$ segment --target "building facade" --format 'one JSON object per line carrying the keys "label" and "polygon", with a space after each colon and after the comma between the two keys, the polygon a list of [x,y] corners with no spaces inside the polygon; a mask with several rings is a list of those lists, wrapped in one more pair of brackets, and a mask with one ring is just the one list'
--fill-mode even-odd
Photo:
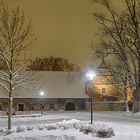
{"label": "building facade", "polygon": [[[85,87],[84,78],[85,78],[83,73],[75,72],[54,72],[56,71],[50,72],[45,71],[41,71],[36,73],[36,76],[38,80],[34,83],[29,85],[24,88],[20,89],[13,94],[14,95],[13,104],[13,109],[17,111],[29,111],[31,110],[38,111],[42,109],[48,111],[55,110],[53,111],[65,110],[67,111],[72,110],[85,110],[86,108],[85,106],[87,101],[89,97],[85,94]],[[0,110],[7,110],[8,106],[8,97],[1,89],[0,94]],[[39,94],[44,91],[44,95]]]}
{"label": "building facade", "polygon": [[113,78],[114,78],[112,74],[109,70],[104,59],[103,59],[101,63],[97,69],[97,75],[93,81],[93,87],[94,95],[93,99],[97,102],[104,102],[113,101],[117,101],[119,100],[118,95],[119,97],[119,90],[116,86],[111,83],[112,80],[113,82]]}

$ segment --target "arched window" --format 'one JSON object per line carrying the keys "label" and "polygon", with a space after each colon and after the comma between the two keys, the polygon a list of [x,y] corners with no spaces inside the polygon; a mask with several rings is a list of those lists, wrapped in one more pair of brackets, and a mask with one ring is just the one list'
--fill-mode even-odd
{"label": "arched window", "polygon": [[72,102],[67,102],[65,106],[65,110],[68,111],[74,111],[75,109],[75,104]]}

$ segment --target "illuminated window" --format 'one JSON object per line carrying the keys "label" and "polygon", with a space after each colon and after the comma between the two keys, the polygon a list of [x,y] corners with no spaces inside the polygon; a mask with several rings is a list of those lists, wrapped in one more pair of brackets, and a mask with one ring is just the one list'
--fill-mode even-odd
{"label": "illuminated window", "polygon": [[106,93],[106,89],[104,88],[102,88],[102,93]]}

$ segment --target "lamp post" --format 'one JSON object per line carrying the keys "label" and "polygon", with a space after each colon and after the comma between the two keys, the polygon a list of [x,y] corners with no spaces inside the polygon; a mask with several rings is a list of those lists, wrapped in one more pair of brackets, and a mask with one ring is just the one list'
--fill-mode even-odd
{"label": "lamp post", "polygon": [[43,92],[45,91],[40,91],[40,93],[39,93],[41,97],[41,107],[40,105],[41,116],[43,114],[44,108],[42,99],[45,93]]}
{"label": "lamp post", "polygon": [[89,84],[90,88],[90,102],[91,104],[90,103],[91,107],[91,124],[93,124],[93,101],[92,103],[93,99],[93,79],[96,75],[97,74],[93,71],[89,71],[86,75],[87,79],[88,77],[89,82],[90,86]]}

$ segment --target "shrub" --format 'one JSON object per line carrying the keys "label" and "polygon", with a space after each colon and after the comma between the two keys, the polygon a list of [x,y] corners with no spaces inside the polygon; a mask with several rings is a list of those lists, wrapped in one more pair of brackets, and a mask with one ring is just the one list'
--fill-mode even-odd
{"label": "shrub", "polygon": [[25,128],[20,126],[19,125],[16,129],[16,132],[24,132],[25,130]]}

